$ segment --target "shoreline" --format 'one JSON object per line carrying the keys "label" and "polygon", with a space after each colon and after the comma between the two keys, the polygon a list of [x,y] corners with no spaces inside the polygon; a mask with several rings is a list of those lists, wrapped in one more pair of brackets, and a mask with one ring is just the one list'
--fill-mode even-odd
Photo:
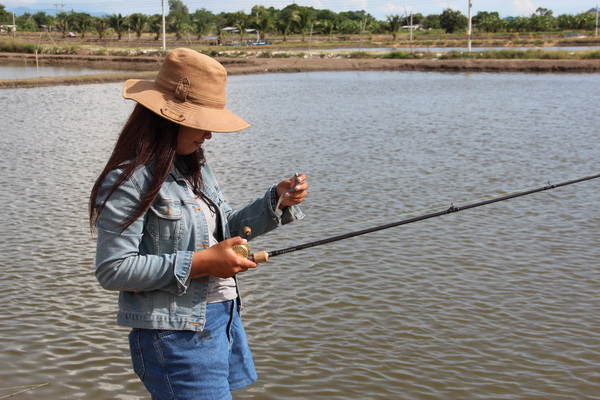
{"label": "shoreline", "polygon": [[[330,71],[410,71],[433,72],[477,72],[500,73],[504,72],[541,73],[600,73],[600,60],[560,59],[556,60],[540,59],[456,59],[452,60],[432,59],[392,59],[370,58],[306,58],[302,57],[270,58],[248,57],[242,58],[214,57],[224,65],[230,75],[239,75],[273,73],[288,73]],[[57,85],[70,85],[119,82],[129,79],[153,79],[164,57],[138,56],[61,55],[48,54],[0,53],[0,65],[83,66],[102,69],[131,70],[135,72],[123,72],[57,77],[46,77],[19,79],[0,80],[0,88],[27,88]]]}

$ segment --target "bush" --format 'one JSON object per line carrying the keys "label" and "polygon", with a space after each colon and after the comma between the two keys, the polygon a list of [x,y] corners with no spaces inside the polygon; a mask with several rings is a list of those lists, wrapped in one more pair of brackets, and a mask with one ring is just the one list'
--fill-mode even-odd
{"label": "bush", "polygon": [[361,59],[374,58],[374,56],[364,51],[356,51],[354,52],[350,52],[347,57],[350,58],[357,59]]}
{"label": "bush", "polygon": [[600,51],[592,51],[588,52],[586,52],[580,57],[583,59],[600,59]]}
{"label": "bush", "polygon": [[32,54],[36,52],[37,46],[32,44],[25,43],[16,39],[10,38],[6,39],[0,40],[0,52],[19,53],[28,53]]}
{"label": "bush", "polygon": [[406,59],[413,58],[410,52],[406,51],[391,51],[382,56],[382,58],[387,59]]}

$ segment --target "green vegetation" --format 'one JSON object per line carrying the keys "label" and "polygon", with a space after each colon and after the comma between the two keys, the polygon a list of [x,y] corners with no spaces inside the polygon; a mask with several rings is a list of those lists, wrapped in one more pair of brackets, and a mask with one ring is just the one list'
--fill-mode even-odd
{"label": "green vegetation", "polygon": [[38,47],[35,44],[27,43],[17,39],[7,38],[2,38],[0,41],[0,52],[15,53],[27,53],[34,54]]}
{"label": "green vegetation", "polygon": [[[434,53],[414,47],[409,50],[398,50],[381,52],[373,51],[338,51],[316,50],[307,52],[305,47],[292,48],[285,50],[262,49],[257,47],[239,46],[214,47],[204,46],[191,46],[196,50],[213,57],[240,58],[342,58],[365,59],[429,59],[433,58],[446,59],[552,59],[591,60],[600,59],[600,51],[596,50],[564,51],[554,50],[532,49],[523,50],[516,48],[468,52],[464,51],[452,51],[441,53]],[[50,45],[39,46],[22,40],[4,37],[0,39],[0,52],[12,53],[47,54],[76,54],[92,56],[135,56],[158,57],[164,56],[166,52],[160,49],[113,47],[102,47],[67,45],[62,46]],[[456,46],[456,43],[444,42],[446,44]],[[461,42],[457,45],[466,45]]]}
{"label": "green vegetation", "polygon": [[504,49],[502,50],[467,52],[453,51],[445,53],[440,56],[441,59],[465,59],[469,58],[474,59],[525,59],[538,60],[542,59],[553,60],[573,60],[600,59],[600,51],[580,51],[576,52],[562,51],[546,51],[539,49],[532,50],[532,49],[525,50],[513,49]]}
{"label": "green vegetation", "polygon": [[156,75],[155,71],[148,72],[126,73],[116,73],[72,76],[50,77],[28,78],[4,80],[0,80],[0,89],[15,88],[21,88],[38,87],[60,85],[73,85],[99,83],[120,82],[130,79],[153,79]]}
{"label": "green vegetation", "polygon": [[385,54],[380,58],[389,59],[401,59],[418,58],[422,58],[422,53],[416,53],[405,51],[392,51],[390,52]]}
{"label": "green vegetation", "polygon": [[600,60],[600,51],[592,51],[588,52],[584,53],[586,54],[582,54],[581,59],[589,59]]}
{"label": "green vegetation", "polygon": [[[498,47],[496,51],[453,52],[438,54],[418,50],[423,47],[467,47],[466,29],[467,19],[460,11],[446,9],[439,15],[388,15],[385,21],[378,21],[365,11],[348,11],[339,13],[291,4],[281,9],[256,5],[248,15],[242,11],[215,14],[204,9],[191,12],[181,0],[169,0],[169,12],[166,18],[167,39],[170,47],[185,45],[211,56],[249,58],[347,58],[424,59],[431,58],[456,59],[600,59],[600,51],[585,52],[543,51],[544,46],[567,46],[600,45],[600,38],[592,36],[596,16],[589,12],[555,17],[550,9],[540,8],[531,16],[501,19],[498,12],[480,12],[473,17],[474,35],[471,43],[473,47]],[[162,35],[162,16],[137,13],[126,15],[116,14],[98,17],[72,11],[59,13],[54,17],[41,12],[17,17],[17,34],[3,33],[0,37],[0,52],[13,53],[62,54],[129,56],[164,56],[160,40]],[[379,52],[364,50],[377,47],[399,48],[395,51]],[[0,3],[0,21],[7,19],[9,15]],[[330,49],[349,48],[348,52],[326,52]],[[519,47],[539,47],[543,50],[519,50]],[[414,28],[412,32],[406,29],[411,20]],[[248,46],[261,41],[262,46]]]}
{"label": "green vegetation", "polygon": [[[225,42],[264,41],[276,36],[286,42],[290,35],[297,35],[305,41],[314,35],[324,36],[330,40],[333,35],[389,35],[394,42],[399,36],[408,34],[407,27],[412,20],[414,38],[452,34],[464,34],[467,27],[467,18],[460,11],[446,9],[439,15],[388,15],[384,21],[379,21],[363,10],[336,13],[329,10],[291,4],[281,9],[256,5],[247,15],[244,11],[213,13],[204,8],[191,12],[182,0],[168,0],[169,12],[166,18],[166,31],[178,40],[195,36],[198,41],[205,35],[219,36]],[[47,30],[60,32],[65,38],[71,31],[83,38],[91,34],[98,35],[101,40],[108,34],[114,34],[121,41],[125,32],[134,32],[138,40],[144,33],[154,35],[155,41],[161,37],[161,15],[146,15],[139,13],[128,15],[115,14],[102,17],[92,17],[88,13],[72,12],[61,12],[54,16],[41,12],[19,16],[16,21],[17,31],[34,32]],[[595,14],[590,12],[582,12],[575,15],[565,14],[555,17],[550,9],[540,8],[529,17],[500,18],[498,12],[479,12],[473,18],[474,34],[509,34],[514,35],[533,34],[563,34],[577,32],[592,32],[595,27]],[[0,3],[0,22],[8,20],[9,15]]]}

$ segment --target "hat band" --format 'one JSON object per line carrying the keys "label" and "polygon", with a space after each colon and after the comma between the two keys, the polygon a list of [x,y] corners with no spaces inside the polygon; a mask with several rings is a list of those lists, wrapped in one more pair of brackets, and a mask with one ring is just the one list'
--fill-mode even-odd
{"label": "hat band", "polygon": [[[159,90],[165,94],[170,95],[182,101],[188,101],[198,105],[213,108],[217,108],[221,109],[225,107],[226,104],[225,99],[221,100],[211,97],[203,96],[198,93],[196,93],[191,90],[192,84],[188,78],[181,78],[177,83],[165,81],[158,76],[155,80],[155,84]],[[175,90],[173,90],[173,86],[175,86]]]}

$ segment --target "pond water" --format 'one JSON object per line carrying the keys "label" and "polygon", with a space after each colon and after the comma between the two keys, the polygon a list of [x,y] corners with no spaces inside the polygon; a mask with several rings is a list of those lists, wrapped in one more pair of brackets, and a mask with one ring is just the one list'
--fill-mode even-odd
{"label": "pond water", "polygon": [[111,73],[122,72],[129,72],[126,70],[123,71],[111,69],[91,68],[72,66],[37,66],[34,64],[28,63],[26,64],[22,64],[0,65],[0,79],[20,79],[44,77],[55,77],[66,76],[85,75]]}
{"label": "pond water", "polygon": [[[277,257],[241,278],[246,326],[260,378],[254,385],[234,393],[235,399],[600,399],[600,295],[600,183],[598,179]],[[254,125],[244,133],[216,134],[206,144],[207,156],[233,206],[239,206],[262,194],[270,184],[299,171],[308,174],[312,190],[303,207],[307,218],[252,242],[253,250],[275,250],[460,204],[598,172],[599,147],[598,74],[452,74],[409,72],[338,72],[235,76],[229,79],[229,107]],[[120,97],[121,84],[0,90],[4,118],[0,130],[0,206],[6,214],[0,221],[0,313],[1,339],[0,396],[17,390],[5,388],[48,383],[21,396],[56,399],[141,399],[149,397],[131,370],[126,329],[115,325],[117,294],[101,290],[94,277],[94,242],[86,219],[89,191],[108,157],[117,134],[134,105]]]}
{"label": "pond water", "polygon": [[[384,48],[374,48],[367,47],[363,48],[346,48],[328,49],[328,51],[343,51],[347,52],[360,51],[371,52],[405,51],[426,52],[450,52],[452,51],[465,52],[469,51],[467,47],[400,47],[392,48],[388,47]],[[567,46],[563,47],[508,47],[472,47],[472,51],[476,52],[481,51],[517,50],[524,51],[530,50],[553,51],[568,51],[572,52],[579,51],[593,51],[600,50],[600,46]]]}

